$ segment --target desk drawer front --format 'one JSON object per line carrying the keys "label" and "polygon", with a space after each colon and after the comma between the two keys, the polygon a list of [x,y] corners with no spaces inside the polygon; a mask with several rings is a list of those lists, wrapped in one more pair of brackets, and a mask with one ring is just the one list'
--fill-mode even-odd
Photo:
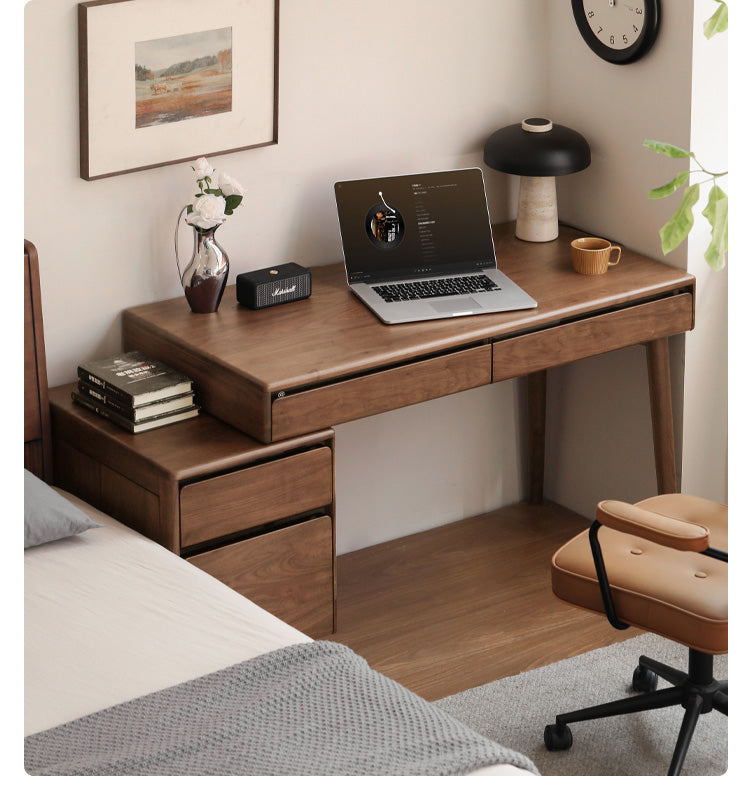
{"label": "desk drawer front", "polygon": [[602,315],[584,319],[514,338],[498,341],[493,344],[493,378],[494,382],[556,366],[632,345],[650,341],[690,330],[693,326],[693,296],[687,293],[661,299],[647,304],[630,307]]}
{"label": "desk drawer front", "polygon": [[181,547],[189,546],[327,505],[332,501],[332,456],[330,447],[322,447],[184,486],[180,491],[181,531]]}
{"label": "desk drawer front", "polygon": [[322,516],[314,519],[187,558],[192,563],[296,628],[313,636],[322,636],[334,631],[334,576],[333,569],[334,553],[332,523],[330,517]]}
{"label": "desk drawer front", "polygon": [[429,400],[489,383],[491,370],[491,350],[489,344],[480,347],[460,351],[305,391],[276,399],[272,405],[273,441],[288,438],[299,434]]}

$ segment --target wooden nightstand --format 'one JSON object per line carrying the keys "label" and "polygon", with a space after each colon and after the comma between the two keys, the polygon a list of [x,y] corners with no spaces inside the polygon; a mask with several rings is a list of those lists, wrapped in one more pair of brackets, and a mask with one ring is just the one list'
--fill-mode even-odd
{"label": "wooden nightstand", "polygon": [[134,435],[70,400],[74,383],[50,390],[55,483],[185,558],[287,622],[313,637],[335,632],[336,579],[335,572],[334,459],[334,432],[329,429],[270,444],[261,443],[206,414],[180,423]]}

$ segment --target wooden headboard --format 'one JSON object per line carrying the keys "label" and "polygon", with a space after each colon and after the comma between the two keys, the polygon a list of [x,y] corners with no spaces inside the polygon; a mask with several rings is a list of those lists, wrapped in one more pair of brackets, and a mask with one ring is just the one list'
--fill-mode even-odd
{"label": "wooden headboard", "polygon": [[50,434],[50,417],[40,286],[37,251],[34,245],[25,240],[24,245],[24,467],[48,483],[52,483],[52,460]]}

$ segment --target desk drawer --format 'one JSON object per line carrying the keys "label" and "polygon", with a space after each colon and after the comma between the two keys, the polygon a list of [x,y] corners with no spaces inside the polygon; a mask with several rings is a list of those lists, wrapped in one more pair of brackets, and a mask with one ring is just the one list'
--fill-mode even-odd
{"label": "desk drawer", "polygon": [[655,340],[690,330],[693,326],[693,295],[686,293],[567,323],[521,336],[498,341],[493,344],[493,382],[538,371],[632,345]]}
{"label": "desk drawer", "polygon": [[491,375],[491,345],[482,346],[408,364],[275,399],[272,405],[272,437],[274,441],[287,438],[307,432],[444,396],[489,383]]}
{"label": "desk drawer", "polygon": [[294,627],[312,636],[321,636],[334,632],[334,563],[335,555],[331,517],[322,516],[310,520],[187,558],[192,563]]}
{"label": "desk drawer", "polygon": [[333,491],[332,455],[330,447],[319,447],[300,453],[184,486],[180,493],[180,519],[181,547],[186,547],[328,505],[332,501]]}

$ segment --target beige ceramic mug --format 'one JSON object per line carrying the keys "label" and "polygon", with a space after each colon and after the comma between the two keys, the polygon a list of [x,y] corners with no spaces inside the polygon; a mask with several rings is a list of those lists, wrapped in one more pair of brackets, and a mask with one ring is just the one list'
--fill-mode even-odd
{"label": "beige ceramic mug", "polygon": [[[605,239],[593,237],[582,237],[572,241],[571,246],[574,269],[580,273],[588,275],[599,275],[607,272],[608,267],[616,265],[620,261],[621,247],[617,245],[613,245]],[[616,257],[612,261],[611,256],[616,251]]]}

